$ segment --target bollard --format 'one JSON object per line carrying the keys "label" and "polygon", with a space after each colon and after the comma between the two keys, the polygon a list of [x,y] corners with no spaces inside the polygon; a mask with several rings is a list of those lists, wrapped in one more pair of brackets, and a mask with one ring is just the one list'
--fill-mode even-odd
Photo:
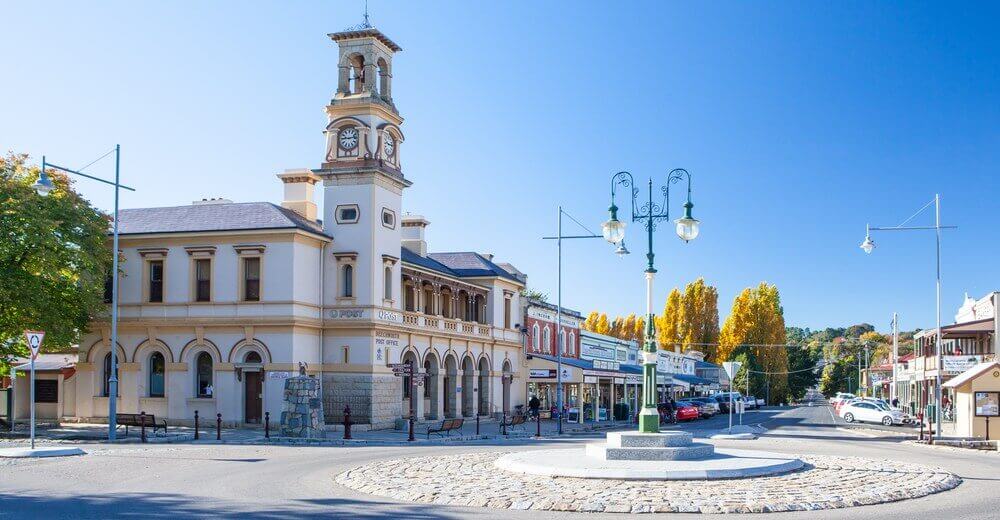
{"label": "bollard", "polygon": [[918,421],[920,425],[919,436],[919,440],[922,441],[924,440],[924,431],[923,433],[924,426],[923,417],[922,413],[918,413],[917,416]]}
{"label": "bollard", "polygon": [[477,413],[476,418],[476,435],[479,436],[480,434],[480,417]]}
{"label": "bollard", "polygon": [[269,433],[269,412],[265,412],[264,424],[265,430],[265,438],[270,438]]}
{"label": "bollard", "polygon": [[199,414],[198,410],[195,410],[194,415],[195,415],[194,422],[194,440],[199,440]]}
{"label": "bollard", "polygon": [[415,415],[411,410],[409,421],[409,430],[408,441],[415,441],[415,436],[414,438],[415,430]]}
{"label": "bollard", "polygon": [[222,425],[221,413],[217,413],[217,440],[221,440],[221,423]]}
{"label": "bollard", "polygon": [[506,411],[504,411],[502,416],[501,429],[501,434],[505,436],[507,435],[507,415]]}
{"label": "bollard", "polygon": [[351,429],[351,411],[349,405],[346,405],[344,411],[344,440],[352,440]]}
{"label": "bollard", "polygon": [[140,411],[140,416],[141,442],[146,443],[147,441],[145,425],[146,421],[146,415],[144,411]]}
{"label": "bollard", "polygon": [[540,413],[536,413],[536,437],[540,437],[541,436],[540,423]]}

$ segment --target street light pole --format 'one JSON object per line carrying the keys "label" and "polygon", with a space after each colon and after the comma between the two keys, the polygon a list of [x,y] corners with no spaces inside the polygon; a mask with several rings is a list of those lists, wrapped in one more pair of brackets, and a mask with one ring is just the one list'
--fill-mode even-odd
{"label": "street light pole", "polygon": [[41,172],[37,181],[33,186],[41,196],[46,196],[54,187],[46,172],[48,167],[67,173],[73,174],[114,186],[113,240],[112,293],[112,300],[111,345],[110,349],[111,359],[110,373],[108,377],[109,395],[108,439],[113,442],[116,438],[116,419],[118,386],[117,365],[119,282],[118,270],[119,266],[119,190],[124,189],[135,192],[134,188],[120,184],[120,145],[116,145],[114,150],[115,154],[115,180],[112,182],[71,169],[47,162],[43,155]]}
{"label": "street light pole", "polygon": [[636,222],[643,222],[647,233],[647,267],[645,271],[646,287],[646,319],[645,342],[643,348],[643,379],[642,406],[639,417],[639,432],[644,433],[657,433],[659,429],[659,416],[656,400],[656,367],[657,361],[655,331],[655,318],[652,305],[653,283],[656,271],[654,266],[653,233],[657,222],[669,220],[669,185],[687,179],[687,201],[684,205],[685,211],[684,217],[676,220],[676,232],[681,239],[687,242],[697,237],[700,223],[691,216],[691,174],[684,169],[679,168],[669,171],[666,183],[660,188],[663,194],[662,202],[658,204],[653,200],[653,183],[651,178],[648,182],[648,200],[637,211],[636,204],[639,190],[635,186],[633,175],[625,170],[612,176],[611,192],[610,219],[602,225],[605,239],[616,245],[624,240],[625,223],[618,220],[615,202],[615,189],[618,184],[631,190],[631,221]]}
{"label": "street light pole", "polygon": [[892,382],[890,386],[890,404],[895,402],[898,393],[897,384],[898,370],[897,372],[898,352],[898,315],[894,311],[893,315],[892,326],[893,339],[892,356]]}
{"label": "street light pole", "polygon": [[[558,210],[557,237],[543,237],[544,240],[557,240],[557,337],[557,404],[557,430],[559,434],[563,434],[563,399],[562,364],[562,350],[565,340],[562,330],[562,308],[561,304],[562,294],[562,240],[567,239],[602,238],[604,236],[591,233],[587,235],[578,235],[564,236],[562,232],[562,219],[564,215],[569,216],[571,220],[577,221],[559,206]],[[627,249],[621,246],[617,252],[621,257],[628,253]],[[581,405],[579,414],[583,411]]]}
{"label": "street light pole", "polygon": [[935,208],[935,226],[915,226],[903,227],[906,223],[930,205],[930,202],[908,219],[896,227],[878,227],[866,226],[866,236],[860,247],[869,255],[875,247],[875,243],[871,240],[870,231],[897,231],[934,230],[936,239],[936,332],[935,341],[936,373],[935,382],[936,386],[935,393],[935,429],[936,435],[941,436],[942,407],[942,381],[941,312],[941,230],[946,229],[957,229],[957,226],[942,226],[940,218],[940,194],[935,194],[933,201]]}

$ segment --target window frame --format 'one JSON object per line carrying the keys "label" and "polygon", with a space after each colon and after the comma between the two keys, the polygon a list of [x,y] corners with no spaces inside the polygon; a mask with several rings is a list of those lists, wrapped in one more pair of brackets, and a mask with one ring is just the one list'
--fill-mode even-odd
{"label": "window frame", "polygon": [[[214,275],[214,262],[212,257],[192,257],[192,302],[203,303],[212,302],[214,299],[214,285],[213,281]],[[207,280],[201,280],[199,277],[199,266],[203,262],[207,262]],[[201,292],[201,282],[207,282],[207,293],[203,300]]]}
{"label": "window frame", "polygon": [[[146,303],[164,303],[165,289],[165,258],[154,258],[146,260],[145,265],[145,275]],[[159,266],[159,281],[153,280],[154,267]],[[154,283],[159,283],[158,294],[158,299],[154,299]]]}
{"label": "window frame", "polygon": [[[396,214],[392,209],[386,207],[382,207],[381,215],[380,220],[383,226],[389,229],[395,230],[397,221]],[[391,217],[392,222],[387,224],[386,221],[386,217],[387,215]]]}
{"label": "window frame", "polygon": [[[147,397],[152,398],[164,398],[166,393],[166,358],[160,351],[154,351],[148,356],[147,363]],[[158,374],[154,367],[154,361],[158,355],[161,364],[159,374],[161,379],[159,382],[160,387],[159,392],[154,393],[154,377]]]}
{"label": "window frame", "polygon": [[[214,367],[215,363],[210,353],[206,351],[200,351],[195,358],[195,398],[214,398]],[[210,394],[203,392],[201,384],[202,383],[201,362],[203,357],[208,359],[208,386],[213,386],[213,392]]]}
{"label": "window frame", "polygon": [[[344,204],[336,206],[334,214],[335,220],[338,224],[354,224],[359,222],[360,218],[360,208],[358,204]],[[341,218],[341,210],[350,210],[351,209],[355,210],[355,215],[353,219],[345,219]]]}
{"label": "window frame", "polygon": [[355,298],[354,291],[355,280],[354,263],[346,263],[340,267],[340,298]]}
{"label": "window frame", "polygon": [[[262,296],[263,262],[262,255],[240,255],[240,301],[254,303],[262,301]],[[248,263],[252,261],[256,261],[256,279],[251,281],[248,277]],[[256,282],[256,298],[249,298],[249,282]]]}

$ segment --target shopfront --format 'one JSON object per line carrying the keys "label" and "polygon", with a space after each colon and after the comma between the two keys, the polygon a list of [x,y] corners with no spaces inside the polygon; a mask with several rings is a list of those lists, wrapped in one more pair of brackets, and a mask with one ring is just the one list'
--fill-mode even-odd
{"label": "shopfront", "polygon": [[[529,363],[528,380],[526,384],[526,394],[529,402],[532,397],[537,397],[540,402],[540,414],[542,418],[551,418],[556,409],[558,400],[557,391],[559,387],[559,380],[557,370],[558,362],[538,356],[533,356]],[[562,375],[563,401],[565,410],[577,406],[580,400],[580,386],[583,381],[581,368],[570,364],[567,359],[562,364]]]}

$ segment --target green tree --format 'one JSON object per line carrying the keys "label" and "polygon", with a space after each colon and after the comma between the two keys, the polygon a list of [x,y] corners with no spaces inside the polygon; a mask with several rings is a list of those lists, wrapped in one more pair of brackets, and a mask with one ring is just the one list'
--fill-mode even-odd
{"label": "green tree", "polygon": [[529,288],[526,288],[521,291],[521,296],[525,297],[529,299],[536,300],[542,302],[547,302],[548,297],[547,293],[543,293],[537,290]]}
{"label": "green tree", "polygon": [[[64,349],[75,343],[94,317],[106,312],[103,300],[104,280],[110,271],[111,257],[107,242],[108,218],[73,190],[69,179],[57,173],[50,174],[56,187],[47,197],[40,197],[31,186],[38,176],[38,168],[27,164],[28,155],[10,154],[0,159],[0,289],[0,364],[15,355],[25,355],[27,351],[22,334],[27,328],[46,331],[43,352]],[[6,365],[0,365],[0,372],[6,372]]]}

